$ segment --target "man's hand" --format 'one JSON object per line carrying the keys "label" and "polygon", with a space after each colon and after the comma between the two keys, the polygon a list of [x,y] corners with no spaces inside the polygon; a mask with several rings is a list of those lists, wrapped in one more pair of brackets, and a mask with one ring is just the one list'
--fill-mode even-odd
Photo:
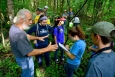
{"label": "man's hand", "polygon": [[91,46],[87,49],[91,51],[92,50],[92,46]]}
{"label": "man's hand", "polygon": [[49,51],[56,51],[54,50],[58,49],[58,45],[57,44],[53,45],[51,45],[51,41],[50,43],[47,47]]}

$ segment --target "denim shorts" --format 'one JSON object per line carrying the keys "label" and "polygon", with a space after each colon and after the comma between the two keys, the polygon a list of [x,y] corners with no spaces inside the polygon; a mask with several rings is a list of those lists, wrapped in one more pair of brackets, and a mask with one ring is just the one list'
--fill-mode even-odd
{"label": "denim shorts", "polygon": [[19,66],[20,66],[22,70],[21,77],[34,77],[34,64],[33,57],[20,57],[22,58],[16,57],[16,61]]}

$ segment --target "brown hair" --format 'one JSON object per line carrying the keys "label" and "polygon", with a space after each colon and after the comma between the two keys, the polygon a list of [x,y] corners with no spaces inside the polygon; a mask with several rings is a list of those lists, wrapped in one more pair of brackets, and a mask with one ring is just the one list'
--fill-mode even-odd
{"label": "brown hair", "polygon": [[73,38],[76,34],[80,39],[84,40],[85,38],[85,34],[80,26],[74,26],[76,27],[71,27],[73,28],[69,29],[68,34],[70,34]]}
{"label": "brown hair", "polygon": [[[111,37],[103,36],[99,35],[101,38],[103,44],[105,45],[112,42],[113,38],[114,37]],[[114,34],[112,30],[111,35],[113,36]],[[98,35],[96,34],[94,33],[94,36]]]}

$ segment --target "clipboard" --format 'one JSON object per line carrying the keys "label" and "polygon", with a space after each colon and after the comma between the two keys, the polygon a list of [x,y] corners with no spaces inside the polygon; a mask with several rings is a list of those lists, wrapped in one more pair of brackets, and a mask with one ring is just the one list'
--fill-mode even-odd
{"label": "clipboard", "polygon": [[63,44],[59,43],[59,46],[66,51],[69,52],[69,51]]}

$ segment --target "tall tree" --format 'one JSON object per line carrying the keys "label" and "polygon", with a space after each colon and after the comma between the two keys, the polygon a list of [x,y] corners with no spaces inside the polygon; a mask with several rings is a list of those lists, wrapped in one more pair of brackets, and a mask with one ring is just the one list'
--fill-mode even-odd
{"label": "tall tree", "polygon": [[7,0],[7,9],[8,7],[7,11],[8,9],[8,14],[10,21],[11,24],[13,24],[14,12],[14,8],[13,1],[11,0]]}
{"label": "tall tree", "polygon": [[66,0],[60,0],[60,13],[64,12],[63,11],[64,1]]}
{"label": "tall tree", "polygon": [[56,1],[58,0],[54,0],[53,9],[54,15],[56,12]]}
{"label": "tall tree", "polygon": [[0,10],[0,24],[1,28],[0,29],[1,31],[0,32],[1,33],[0,35],[2,38],[2,43],[4,47],[5,45],[5,41],[4,36],[3,32],[4,34],[3,29],[3,24],[5,20],[4,21],[4,16],[2,12]]}
{"label": "tall tree", "polygon": [[58,13],[59,8],[58,10],[59,3],[59,0],[56,0],[56,12]]}
{"label": "tall tree", "polygon": [[98,21],[99,19],[100,12],[102,8],[103,2],[102,0],[95,0],[94,5],[93,13],[92,20],[93,20],[92,25]]}
{"label": "tall tree", "polygon": [[[76,16],[77,16],[78,13],[83,9],[86,4],[88,0],[85,0],[84,3],[79,10],[75,13],[74,17],[70,18],[70,14],[69,17],[68,22],[69,22]],[[69,0],[67,0],[69,11],[70,9],[70,5]],[[68,34],[67,34],[67,38],[65,42],[65,45],[67,43],[68,39]],[[67,27],[67,32],[68,32],[69,23]]]}
{"label": "tall tree", "polygon": [[39,6],[39,1],[37,0],[33,0],[33,6],[34,10],[38,8]]}

